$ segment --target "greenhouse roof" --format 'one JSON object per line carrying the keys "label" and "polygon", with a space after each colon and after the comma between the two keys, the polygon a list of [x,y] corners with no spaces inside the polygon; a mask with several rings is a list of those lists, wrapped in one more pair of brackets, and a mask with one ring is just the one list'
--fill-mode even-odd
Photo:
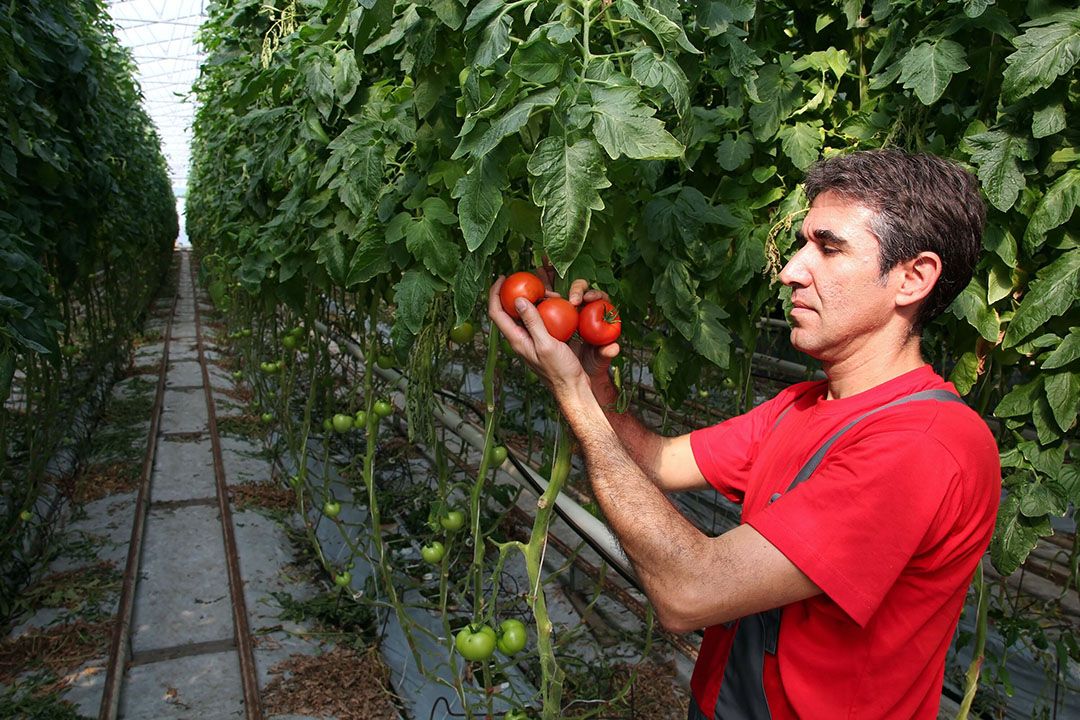
{"label": "greenhouse roof", "polygon": [[195,40],[195,35],[206,16],[206,0],[107,0],[108,10],[115,24],[119,41],[132,52],[138,67],[137,78],[145,97],[146,108],[160,132],[174,192],[180,195],[185,194],[190,160],[191,128],[196,107],[191,88],[204,55]]}

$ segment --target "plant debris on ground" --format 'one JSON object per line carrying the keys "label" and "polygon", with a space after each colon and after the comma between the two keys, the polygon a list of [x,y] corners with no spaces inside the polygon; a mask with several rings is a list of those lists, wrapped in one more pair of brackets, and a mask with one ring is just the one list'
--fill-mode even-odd
{"label": "plant debris on ground", "polygon": [[55,625],[44,630],[28,632],[16,638],[0,640],[0,684],[11,684],[27,671],[44,669],[57,678],[57,685],[66,684],[66,678],[89,660],[103,656],[107,651],[113,625],[112,619],[92,623],[84,620]]}
{"label": "plant debris on ground", "polygon": [[230,484],[228,490],[230,498],[240,510],[250,506],[275,511],[288,511],[295,507],[296,500],[295,493],[291,488],[284,487],[272,481],[247,481],[237,484]]}
{"label": "plant debris on ground", "polygon": [[344,647],[338,647],[320,656],[294,655],[272,667],[269,674],[276,676],[264,689],[263,698],[264,709],[268,715],[291,713],[318,716],[332,716],[342,720],[398,720],[401,716],[390,689],[390,674],[377,649],[372,647],[360,652]]}

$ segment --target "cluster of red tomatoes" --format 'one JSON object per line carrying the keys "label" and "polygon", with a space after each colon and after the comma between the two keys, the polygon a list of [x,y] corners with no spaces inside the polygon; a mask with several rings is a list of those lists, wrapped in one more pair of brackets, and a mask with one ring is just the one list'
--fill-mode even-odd
{"label": "cluster of red tomatoes", "polygon": [[576,331],[584,342],[592,345],[601,346],[614,342],[621,334],[621,322],[617,309],[604,298],[588,302],[579,309],[567,300],[559,297],[544,298],[545,290],[543,282],[530,272],[516,272],[505,279],[499,291],[501,306],[512,318],[521,319],[513,303],[520,296],[535,304],[549,334],[560,341],[566,342]]}

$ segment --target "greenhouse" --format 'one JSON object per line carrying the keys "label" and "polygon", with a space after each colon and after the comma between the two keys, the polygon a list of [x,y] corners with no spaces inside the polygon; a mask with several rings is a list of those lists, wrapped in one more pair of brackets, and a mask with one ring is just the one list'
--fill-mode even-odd
{"label": "greenhouse", "polygon": [[0,10],[0,546],[0,718],[134,720],[439,720],[1080,719],[1080,130],[1080,10],[1071,2],[1005,0],[772,2],[737,0],[23,0]]}

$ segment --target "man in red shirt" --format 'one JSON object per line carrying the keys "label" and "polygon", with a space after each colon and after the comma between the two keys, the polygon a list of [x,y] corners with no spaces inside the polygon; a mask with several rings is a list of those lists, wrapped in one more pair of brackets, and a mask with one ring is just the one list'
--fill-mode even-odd
{"label": "man in red shirt", "polygon": [[[501,309],[495,282],[488,312],[518,354],[547,382],[581,445],[593,491],[665,627],[676,632],[707,628],[692,680],[691,720],[759,718],[936,718],[946,655],[973,572],[991,538],[1000,491],[998,450],[986,425],[921,358],[920,329],[949,305],[969,281],[981,247],[984,208],[973,176],[939,157],[870,150],[825,160],[810,169],[804,186],[811,205],[798,236],[800,247],[779,275],[791,294],[791,344],[821,362],[828,380],[794,385],[741,417],[671,439],[650,432],[629,413],[617,413],[608,368],[619,347],[574,349],[551,338],[531,303],[517,301],[524,328]],[[663,493],[711,486],[743,506],[742,523],[719,537],[706,537],[679,513]],[[573,282],[567,299],[576,304],[602,296],[581,280]]]}

